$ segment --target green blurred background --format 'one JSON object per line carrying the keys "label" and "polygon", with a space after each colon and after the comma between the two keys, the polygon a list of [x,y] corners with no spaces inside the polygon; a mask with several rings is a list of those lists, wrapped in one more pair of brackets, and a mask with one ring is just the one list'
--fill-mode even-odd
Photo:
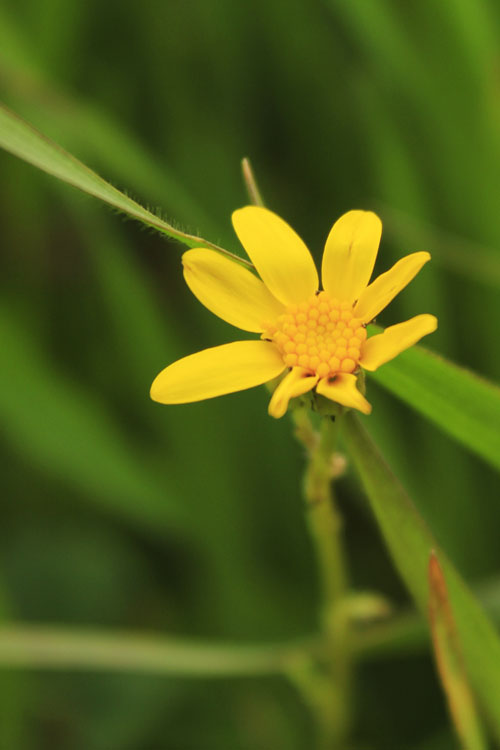
{"label": "green blurred background", "polygon": [[[332,221],[349,208],[376,209],[385,223],[377,271],[411,251],[429,249],[434,260],[379,320],[384,326],[424,311],[439,315],[440,329],[425,345],[497,381],[500,376],[500,348],[496,345],[500,304],[500,6],[493,0],[421,0],[417,3],[352,0],[148,0],[105,4],[92,0],[3,0],[0,9],[0,90],[4,102],[118,186],[184,227],[240,253],[230,222],[231,211],[247,202],[240,175],[240,158],[250,156],[267,204],[291,223],[319,258]],[[162,407],[148,400],[149,385],[160,369],[183,355],[242,336],[202,308],[183,283],[179,248],[4,153],[0,153],[1,301],[0,429],[1,443],[0,611],[5,620],[97,626],[219,639],[266,641],[296,637],[314,631],[318,593],[312,553],[304,525],[300,485],[303,459],[287,419],[270,421],[264,388],[183,407]],[[292,688],[278,679],[196,680],[37,670],[0,673],[0,747],[13,750],[299,750],[312,747],[312,721]],[[448,553],[473,586],[496,581],[500,567],[498,481],[494,472],[371,382],[372,415],[366,422]],[[353,749],[455,747],[430,655],[410,650],[359,665],[357,681],[358,708]],[[385,551],[355,478],[350,473],[338,483],[355,587],[381,590],[403,611],[409,602]]]}

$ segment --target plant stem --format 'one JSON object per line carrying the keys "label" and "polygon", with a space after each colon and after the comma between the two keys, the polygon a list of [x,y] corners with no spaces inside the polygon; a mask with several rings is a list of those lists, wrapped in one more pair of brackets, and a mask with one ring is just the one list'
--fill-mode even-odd
{"label": "plant stem", "polygon": [[322,589],[322,619],[328,620],[332,609],[344,595],[346,588],[346,574],[343,547],[341,535],[342,521],[335,505],[332,488],[332,461],[338,433],[337,423],[328,418],[324,418],[316,448],[311,452],[305,476],[305,495],[309,527],[315,546]]}
{"label": "plant stem", "polygon": [[323,647],[315,637],[282,643],[252,644],[201,641],[173,636],[159,636],[141,632],[105,630],[64,626],[14,623],[0,626],[0,667],[37,669],[80,670],[160,674],[206,679],[248,676],[278,675],[302,661]]}
{"label": "plant stem", "polygon": [[254,175],[252,167],[249,159],[246,156],[241,163],[242,173],[243,177],[250,201],[254,205],[263,207],[264,203]]}
{"label": "plant stem", "polygon": [[[308,463],[305,474],[304,485],[308,525],[315,549],[321,588],[320,625],[328,644],[327,661],[322,688],[318,682],[314,703],[318,709],[316,713],[320,724],[321,747],[330,750],[343,747],[350,727],[351,662],[352,658],[345,598],[348,591],[348,583],[342,532],[342,521],[336,506],[332,488],[334,452],[338,436],[338,419],[324,416],[319,433],[315,432],[305,410],[297,409],[294,413],[297,439],[305,446],[308,456]],[[317,700],[318,689],[323,692],[324,700]]]}

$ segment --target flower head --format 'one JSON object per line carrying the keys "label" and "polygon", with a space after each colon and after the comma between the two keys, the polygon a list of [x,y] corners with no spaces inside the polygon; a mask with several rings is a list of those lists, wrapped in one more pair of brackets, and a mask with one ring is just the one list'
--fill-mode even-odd
{"label": "flower head", "polygon": [[383,333],[367,338],[366,326],[414,277],[431,256],[426,252],[416,252],[401,259],[388,271],[369,283],[377,255],[382,227],[380,219],[373,212],[354,210],[342,215],[333,226],[327,239],[322,260],[322,291],[315,265],[309,250],[290,226],[274,213],[262,207],[248,206],[234,212],[232,218],[234,229],[260,277],[214,250],[195,248],[183,253],[184,278],[193,293],[213,313],[240,329],[261,334],[261,340],[240,341],[204,350],[173,363],[158,375],[151,388],[151,398],[165,404],[194,402],[260,385],[286,373],[276,388],[269,404],[269,413],[275,417],[283,417],[291,399],[312,390],[338,404],[369,413],[372,407],[357,387],[357,373],[362,369],[373,371],[437,328],[437,320],[433,315],[423,314],[386,329]]}

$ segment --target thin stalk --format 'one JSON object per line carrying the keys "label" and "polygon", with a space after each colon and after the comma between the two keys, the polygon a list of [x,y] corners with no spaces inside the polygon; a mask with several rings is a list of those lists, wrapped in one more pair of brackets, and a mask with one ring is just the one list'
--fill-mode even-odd
{"label": "thin stalk", "polygon": [[246,157],[242,159],[241,165],[243,178],[248,194],[251,203],[254,205],[263,207],[264,203],[254,175],[252,167],[249,159]]}
{"label": "thin stalk", "polygon": [[[332,487],[333,471],[333,458],[338,436],[338,421],[328,417],[324,418],[319,433],[315,433],[305,410],[298,409],[293,413],[297,439],[305,446],[308,458],[304,482],[304,491],[308,525],[315,550],[321,587],[320,624],[327,645],[327,654],[322,684],[318,681],[314,692],[309,690],[317,709],[321,747],[330,750],[343,747],[350,728],[351,704],[351,678],[353,654],[349,640],[349,630],[345,599],[348,589],[347,568],[342,533],[342,521],[336,505]],[[317,693],[323,693],[323,700],[318,700]]]}
{"label": "thin stalk", "polygon": [[107,671],[111,672],[154,673],[195,678],[219,678],[272,675],[281,674],[321,648],[321,643],[315,637],[283,643],[256,644],[218,643],[204,642],[172,636],[158,636],[140,633],[86,629],[20,623],[0,626],[0,667],[38,669]]}
{"label": "thin stalk", "polygon": [[316,447],[310,454],[305,476],[304,489],[306,503],[308,525],[315,547],[322,590],[322,620],[327,624],[332,612],[346,592],[347,578],[341,532],[342,528],[342,521],[335,504],[332,486],[332,462],[338,434],[337,423],[329,418],[324,418]]}

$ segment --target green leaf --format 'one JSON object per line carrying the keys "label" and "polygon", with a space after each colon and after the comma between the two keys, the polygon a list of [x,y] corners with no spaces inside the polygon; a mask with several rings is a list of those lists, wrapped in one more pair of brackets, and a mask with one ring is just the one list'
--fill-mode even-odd
{"label": "green leaf", "polygon": [[406,403],[429,419],[450,436],[487,461],[496,468],[500,470],[500,388],[422,347],[416,346],[406,351],[373,373],[368,373],[371,377]]}
{"label": "green leaf", "polygon": [[215,249],[241,263],[249,265],[246,261],[200,237],[188,234],[174,227],[107,182],[96,173],[0,103],[0,146],[6,150],[51,175],[103,201],[118,210],[132,217],[170,237],[177,240],[190,247],[203,245]]}
{"label": "green leaf", "polygon": [[473,698],[463,660],[462,647],[444,575],[437,555],[432,551],[429,562],[429,619],[438,671],[446,694],[452,719],[464,750],[485,750],[486,745]]}
{"label": "green leaf", "polygon": [[28,625],[0,626],[0,665],[12,667],[122,671],[166,674],[196,678],[278,674],[285,672],[311,648],[311,640],[266,644],[208,643],[176,637],[154,636],[143,634],[88,629],[80,630],[63,627]]}
{"label": "green leaf", "polygon": [[494,627],[452,564],[440,548],[432,534],[405,491],[384,460],[378,449],[358,419],[351,412],[345,417],[344,434],[349,452],[352,457],[360,475],[373,511],[396,567],[423,614],[427,616],[429,595],[427,577],[429,558],[432,549],[438,554],[448,586],[449,598],[455,617],[457,629],[462,646],[465,665],[470,681],[498,739],[500,739],[500,640]]}
{"label": "green leaf", "polygon": [[[40,48],[35,49],[29,37],[29,30],[10,10],[0,5],[0,72],[7,105],[45,132],[49,132],[73,151],[125,184],[133,184],[136,192],[149,201],[165,205],[182,222],[190,222],[196,216],[196,226],[205,226],[210,233],[219,235],[221,230],[216,222],[180,183],[170,166],[149,152],[133,132],[128,130],[123,121],[116,121],[110,113],[102,111],[95,103],[65,89],[58,79],[57,84],[51,79],[39,57]],[[69,42],[65,33],[64,43]],[[30,95],[26,97],[27,88]]]}

